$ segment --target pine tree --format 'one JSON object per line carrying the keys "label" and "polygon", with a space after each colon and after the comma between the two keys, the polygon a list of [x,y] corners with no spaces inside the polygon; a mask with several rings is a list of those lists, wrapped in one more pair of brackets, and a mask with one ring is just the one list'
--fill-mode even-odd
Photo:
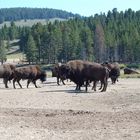
{"label": "pine tree", "polygon": [[93,41],[92,37],[93,39],[91,31],[88,27],[89,26],[85,26],[81,31],[81,35],[82,49],[83,59],[86,60],[93,61],[94,56],[93,55]]}
{"label": "pine tree", "polygon": [[9,50],[10,48],[10,40],[9,37],[6,43],[6,49]]}
{"label": "pine tree", "polygon": [[2,65],[6,60],[6,49],[4,45],[4,42],[1,38],[0,41],[0,61]]}
{"label": "pine tree", "polygon": [[35,42],[31,34],[29,34],[27,42],[27,48],[25,54],[26,52],[26,57],[29,63],[31,63],[32,61],[32,63],[36,61],[37,51],[36,47]]}
{"label": "pine tree", "polygon": [[94,54],[96,58],[96,61],[99,62],[103,62],[105,59],[105,43],[104,32],[101,24],[99,24],[101,23],[97,24],[95,30],[94,45],[94,51],[95,53]]}
{"label": "pine tree", "polygon": [[12,40],[16,38],[18,33],[17,30],[17,28],[14,22],[12,20],[11,25],[9,28],[9,34],[10,40]]}
{"label": "pine tree", "polygon": [[71,57],[71,54],[69,48],[70,50],[70,35],[69,37],[70,33],[70,28],[71,27],[67,26],[66,22],[63,27],[62,35],[63,47],[62,54],[62,58],[64,61],[65,62],[69,61]]}

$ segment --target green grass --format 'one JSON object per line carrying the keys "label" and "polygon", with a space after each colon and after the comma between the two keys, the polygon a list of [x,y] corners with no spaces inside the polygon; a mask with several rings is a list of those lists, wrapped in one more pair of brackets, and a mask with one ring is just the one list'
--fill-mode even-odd
{"label": "green grass", "polygon": [[140,78],[140,74],[122,74],[124,75],[120,75],[120,78]]}
{"label": "green grass", "polygon": [[[17,60],[21,60],[25,59],[25,55],[20,51],[19,43],[18,45],[19,40],[17,39],[18,40],[14,40],[10,41],[10,47],[8,51],[7,49],[7,60],[11,60],[9,59],[14,60],[12,61],[19,59]],[[6,44],[6,41],[5,42]]]}
{"label": "green grass", "polygon": [[47,70],[46,73],[47,73],[47,77],[52,77],[52,72]]}
{"label": "green grass", "polygon": [[7,59],[21,59],[22,61],[23,57],[23,53],[19,52],[17,52],[15,53],[9,54],[7,55]]}

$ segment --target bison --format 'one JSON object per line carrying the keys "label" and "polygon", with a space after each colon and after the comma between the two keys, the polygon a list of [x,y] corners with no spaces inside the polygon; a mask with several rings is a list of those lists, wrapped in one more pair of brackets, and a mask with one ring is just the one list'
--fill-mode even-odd
{"label": "bison", "polygon": [[135,70],[131,69],[127,67],[125,68],[124,69],[124,74],[138,74],[140,73]]}
{"label": "bison", "polygon": [[111,78],[112,84],[113,84],[117,83],[115,82],[118,81],[118,77],[120,76],[120,68],[118,63],[110,63],[106,62],[102,64],[108,68],[110,72],[109,73],[109,77]]}
{"label": "bison", "polygon": [[56,77],[57,79],[57,84],[60,85],[59,81],[61,80],[63,84],[64,85],[65,85],[64,80],[66,80],[62,78],[60,74],[60,70],[59,70],[62,64],[60,63],[56,64],[55,65],[52,69],[51,72],[52,70],[52,77]]}
{"label": "bison", "polygon": [[23,79],[23,80],[25,79],[29,80],[27,82],[27,89],[31,81],[35,86],[37,89],[36,80],[40,79],[42,82],[46,80],[46,75],[45,71],[42,71],[39,66],[35,65],[30,65],[28,66],[20,67],[16,68],[14,72],[13,87],[16,88],[15,86],[15,82],[17,82],[19,85],[21,89],[22,87],[20,83],[20,80]]}
{"label": "bison", "polygon": [[89,62],[87,61],[77,60],[72,60],[65,64],[67,65],[62,65],[60,68],[61,75],[66,78],[68,78],[76,84],[76,90],[80,90],[80,87],[85,84],[83,83],[86,82],[85,88],[86,86],[86,92],[87,90],[87,86],[89,85],[89,81],[94,81],[96,83],[97,81],[101,81],[101,83],[103,86],[102,92],[105,91],[106,91],[107,85],[107,81],[109,74],[109,73],[106,67],[102,66],[101,64]]}
{"label": "bison", "polygon": [[72,61],[67,62],[69,63],[63,64],[60,68],[60,75],[65,79],[69,79],[75,83],[76,85],[76,90],[80,90],[80,87],[85,84],[84,83],[83,77],[81,77],[82,73],[81,75],[83,66],[83,61],[79,60],[74,60]]}
{"label": "bison", "polygon": [[12,80],[14,75],[15,66],[11,64],[4,64],[0,66],[0,78],[3,78],[3,81],[5,85],[5,88],[8,88],[8,81]]}

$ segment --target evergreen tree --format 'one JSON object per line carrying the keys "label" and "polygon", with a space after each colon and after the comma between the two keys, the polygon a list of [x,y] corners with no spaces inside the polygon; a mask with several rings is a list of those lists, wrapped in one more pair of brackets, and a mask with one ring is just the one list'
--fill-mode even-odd
{"label": "evergreen tree", "polygon": [[35,42],[31,34],[29,34],[27,41],[27,48],[25,54],[26,52],[26,57],[30,65],[31,61],[32,63],[36,61],[37,50],[36,47]]}
{"label": "evergreen tree", "polygon": [[52,59],[55,64],[58,60],[59,62],[63,60],[62,59],[60,55],[62,50],[62,33],[59,26],[57,26],[55,27],[54,28],[52,32],[52,37],[51,42],[52,40],[51,47],[53,51],[52,55],[53,57],[53,59]]}
{"label": "evergreen tree", "polygon": [[95,53],[94,54],[96,58],[96,61],[99,62],[103,62],[105,59],[105,43],[104,32],[101,24],[99,24],[101,23],[97,24],[95,30],[94,45],[94,51]]}
{"label": "evergreen tree", "polygon": [[[62,21],[47,22],[45,26],[40,23],[35,24],[31,27],[17,27],[14,22],[11,22],[11,26],[9,27],[5,25],[0,29],[0,36],[3,40],[7,40],[20,39],[20,51],[25,52],[30,62],[35,61],[35,55],[39,62],[40,60],[46,63],[56,63],[57,61],[61,61],[66,62],[73,59],[81,59],[88,60],[92,61],[93,59],[98,62],[106,61],[106,60],[110,61],[131,62],[140,62],[140,55],[139,57],[140,50],[140,23],[139,25],[140,17],[140,11],[133,12],[135,11],[129,9],[124,12],[118,12],[115,7],[112,11],[108,11],[107,16],[103,13],[97,14],[93,17],[77,18],[72,18],[68,20]],[[16,15],[15,20],[21,16],[27,19],[29,18],[22,10],[21,14],[22,15]],[[34,9],[30,9],[30,16],[33,18],[40,10],[35,13],[31,11]],[[48,16],[50,17],[56,14],[50,9]],[[46,13],[43,9],[42,18]],[[8,16],[9,19],[13,20],[13,17]],[[64,18],[67,15],[63,15]],[[31,36],[33,37],[29,37],[29,33]]]}
{"label": "evergreen tree", "polygon": [[20,52],[21,50],[24,54],[25,53],[27,45],[26,47],[27,43],[28,37],[28,35],[32,33],[29,32],[31,32],[29,27],[23,27],[21,32],[20,35],[21,33],[20,38],[19,44],[20,48]]}
{"label": "evergreen tree", "polygon": [[71,27],[67,26],[66,22],[63,27],[62,36],[63,45],[62,58],[64,61],[65,62],[69,61],[71,57],[70,48],[70,35],[69,37],[70,33],[70,28]]}
{"label": "evergreen tree", "polygon": [[12,20],[11,25],[9,28],[9,34],[10,40],[12,40],[16,38],[17,38],[18,31],[17,33],[17,28],[14,22]]}
{"label": "evergreen tree", "polygon": [[94,56],[93,55],[93,37],[91,31],[88,27],[89,26],[85,26],[81,31],[81,35],[82,49],[83,59],[86,60],[93,61]]}
{"label": "evergreen tree", "polygon": [[0,61],[2,65],[6,60],[6,49],[4,43],[4,42],[1,38],[0,41]]}
{"label": "evergreen tree", "polygon": [[10,40],[9,37],[6,43],[6,48],[9,52],[10,46]]}

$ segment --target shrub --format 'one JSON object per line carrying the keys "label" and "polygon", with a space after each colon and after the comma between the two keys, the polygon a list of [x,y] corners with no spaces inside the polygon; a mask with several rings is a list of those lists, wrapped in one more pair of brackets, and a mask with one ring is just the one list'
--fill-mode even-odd
{"label": "shrub", "polygon": [[140,69],[140,64],[139,64],[134,63],[130,64],[125,65],[129,68]]}

